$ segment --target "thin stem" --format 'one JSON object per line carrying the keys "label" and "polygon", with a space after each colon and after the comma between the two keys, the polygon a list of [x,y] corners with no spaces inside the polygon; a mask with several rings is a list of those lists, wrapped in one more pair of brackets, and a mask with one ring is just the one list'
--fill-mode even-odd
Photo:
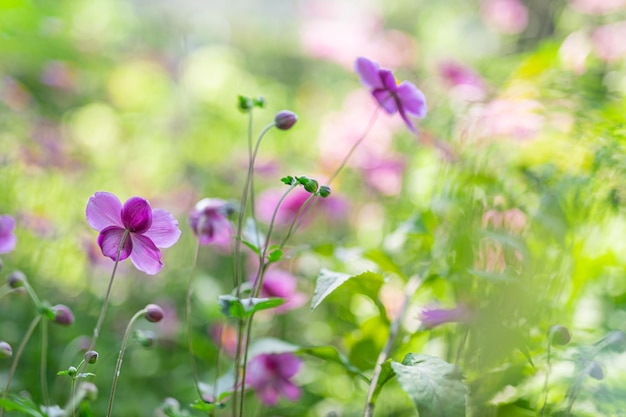
{"label": "thin stem", "polygon": [[[222,340],[224,332],[225,325],[220,325],[219,336],[217,346],[215,370],[215,382],[213,386],[213,401],[217,401],[218,389],[218,381],[220,373],[220,358],[223,346]],[[215,416],[215,408],[211,410],[211,416]]]}
{"label": "thin stem", "polygon": [[551,348],[553,336],[554,333],[551,331],[548,338],[547,357],[547,364],[543,390],[544,390],[544,395],[543,404],[541,409],[540,414],[543,417],[547,403],[548,395],[548,385],[549,375],[551,371]]}
{"label": "thin stem", "polygon": [[41,348],[40,371],[40,375],[43,403],[47,408],[49,404],[48,388],[47,383],[47,362],[48,340],[48,321],[46,317],[43,316],[41,326]]}
{"label": "thin stem", "polygon": [[115,275],[119,262],[121,251],[130,231],[126,229],[121,239],[112,272],[107,289],[105,297],[97,323],[94,329],[93,336],[88,350],[94,350],[96,345],[97,339],[99,335],[106,313],[108,304]]}
{"label": "thin stem", "polygon": [[[186,322],[187,342],[189,351],[190,363],[193,376],[195,389],[200,399],[202,399],[202,394],[199,387],[199,377],[197,365],[193,350],[191,324],[191,301],[193,290],[193,282],[195,277],[199,252],[200,246],[200,242],[198,238],[195,250],[191,275],[188,284],[186,300]],[[199,225],[198,230],[202,230],[202,225]]]}
{"label": "thin stem", "polygon": [[[39,313],[31,322],[14,357],[4,390],[2,394],[2,399],[5,399],[7,395],[19,361],[22,355],[26,345],[28,341],[32,335],[37,325],[43,316]],[[0,417],[3,415],[4,408],[0,406]]]}
{"label": "thin stem", "polygon": [[131,319],[128,324],[125,331],[121,347],[116,365],[111,391],[108,408],[107,415],[105,416],[110,417],[114,400],[117,384],[119,377],[121,369],[124,354],[132,326],[137,319],[146,313],[146,309],[142,309],[136,313]]}
{"label": "thin stem", "polygon": [[5,285],[0,286],[0,299],[7,295],[11,293],[14,289],[9,286],[8,284],[3,284]]}
{"label": "thin stem", "polygon": [[38,310],[42,305],[41,302],[39,298],[30,284],[27,280],[24,280],[23,283],[24,286],[31,299],[35,305]]}
{"label": "thin stem", "polygon": [[410,278],[405,287],[405,295],[403,303],[400,310],[391,325],[388,338],[386,344],[378,357],[374,370],[367,395],[363,417],[372,417],[375,404],[374,393],[375,393],[382,369],[382,364],[386,361],[390,354],[391,350],[399,331],[401,322],[403,319],[410,301],[413,295],[417,290],[421,283],[421,279],[417,274]]}
{"label": "thin stem", "polygon": [[253,318],[254,314],[251,314],[248,320],[246,331],[246,335],[244,353],[242,373],[240,405],[239,409],[240,411],[240,417],[243,417],[244,404],[245,396],[245,390],[247,367],[249,349],[249,342],[251,339],[251,335]]}
{"label": "thin stem", "polygon": [[76,381],[74,377],[72,377],[71,385],[72,395],[71,399],[72,413],[72,417],[75,417],[75,395]]}

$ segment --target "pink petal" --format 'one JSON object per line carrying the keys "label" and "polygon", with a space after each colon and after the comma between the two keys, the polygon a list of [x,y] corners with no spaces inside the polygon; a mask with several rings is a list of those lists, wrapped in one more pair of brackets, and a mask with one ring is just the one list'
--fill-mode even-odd
{"label": "pink petal", "polygon": [[139,197],[132,197],[125,202],[121,212],[121,216],[124,226],[132,232],[143,233],[149,229],[152,223],[152,210],[147,200]]}
{"label": "pink petal", "polygon": [[[101,231],[98,237],[98,243],[104,255],[114,260],[117,258],[122,238],[125,232],[125,229],[115,226],[110,226]],[[130,254],[134,247],[129,234],[125,240],[119,258],[120,261],[126,259]]]}
{"label": "pink petal", "polygon": [[412,121],[410,120],[405,111],[401,106],[399,110],[400,115],[411,132],[412,131],[413,133],[417,133],[417,130]]}
{"label": "pink petal", "polygon": [[133,244],[132,251],[130,255],[131,262],[135,265],[136,268],[150,275],[154,275],[160,271],[163,266],[161,259],[161,253],[151,240],[146,236],[134,233],[130,233]]}
{"label": "pink petal", "polygon": [[392,93],[387,90],[380,89],[372,92],[373,95],[376,99],[382,108],[389,114],[394,114],[398,109],[395,98]]}
{"label": "pink petal", "polygon": [[257,396],[265,405],[272,406],[278,403],[279,396],[279,392],[278,387],[275,387],[269,383],[263,386],[256,389]]}
{"label": "pink petal", "polygon": [[300,398],[301,394],[301,390],[300,388],[289,381],[284,381],[284,383],[280,386],[282,392],[286,398],[292,401],[298,400]]}
{"label": "pink petal", "polygon": [[89,198],[86,209],[86,216],[88,224],[94,229],[100,232],[101,231],[110,226],[116,226],[124,228],[121,218],[122,205],[118,198],[114,194],[107,192],[97,192]]}
{"label": "pink petal", "polygon": [[6,215],[2,215],[0,218],[0,253],[8,253],[14,250],[16,243],[17,239],[13,232],[15,227],[15,223],[14,219],[10,216]]}
{"label": "pink petal", "polygon": [[401,105],[406,112],[407,113],[415,117],[422,118],[426,116],[427,110],[426,99],[423,93],[413,84],[407,81],[403,81],[399,86],[396,93]]}
{"label": "pink petal", "polygon": [[359,57],[355,62],[355,72],[359,75],[361,83],[366,87],[373,89],[380,88],[382,87],[382,83],[378,72],[379,68],[378,64],[368,59],[363,57]]}
{"label": "pink petal", "polygon": [[142,234],[149,238],[154,244],[156,246],[160,248],[165,248],[170,247],[177,242],[181,234],[181,232],[178,226],[178,222],[174,217],[174,216],[164,209],[156,209],[152,211],[152,224],[149,230]]}
{"label": "pink petal", "polygon": [[298,371],[303,361],[297,356],[292,353],[287,352],[277,355],[276,362],[280,368],[278,372],[282,378],[289,378],[295,375]]}
{"label": "pink petal", "polygon": [[386,89],[391,92],[395,92],[397,88],[397,85],[396,80],[392,72],[388,70],[380,70],[379,72],[381,80],[382,80],[383,88]]}

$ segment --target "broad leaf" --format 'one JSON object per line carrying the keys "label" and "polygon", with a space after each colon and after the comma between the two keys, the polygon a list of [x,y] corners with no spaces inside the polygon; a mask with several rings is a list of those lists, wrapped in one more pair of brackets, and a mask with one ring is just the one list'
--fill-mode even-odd
{"label": "broad leaf", "polygon": [[392,361],[388,360],[382,363],[381,370],[372,398],[372,403],[376,403],[375,402],[382,389],[385,384],[395,376],[394,370],[391,366],[391,362]]}
{"label": "broad leaf", "polygon": [[240,299],[235,296],[229,295],[222,295],[218,297],[221,312],[228,317],[241,319],[246,318],[259,311],[276,307],[284,303],[285,300],[281,298],[246,298]]}
{"label": "broad leaf", "polygon": [[40,411],[38,406],[31,400],[25,397],[11,396],[11,398],[0,398],[0,407],[7,411],[17,411],[29,416],[36,417],[45,417],[45,415]]}
{"label": "broad leaf", "polygon": [[466,387],[462,381],[463,377],[459,368],[433,356],[408,353],[401,363],[391,361],[391,366],[398,378],[399,384],[409,395],[414,402],[419,413],[420,417],[466,417]]}
{"label": "broad leaf", "polygon": [[[371,272],[367,272],[357,275],[353,275],[330,271],[322,268],[316,281],[316,285],[311,304],[311,311],[319,306],[323,300],[340,287],[342,287],[351,292],[365,295],[372,299],[382,313],[385,311],[377,297],[384,280],[383,276],[379,274]],[[386,314],[380,315],[386,318]]]}

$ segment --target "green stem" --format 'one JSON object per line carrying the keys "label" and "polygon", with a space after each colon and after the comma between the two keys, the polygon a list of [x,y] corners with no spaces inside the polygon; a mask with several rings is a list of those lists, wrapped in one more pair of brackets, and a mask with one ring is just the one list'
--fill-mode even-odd
{"label": "green stem", "polygon": [[[193,376],[195,389],[200,400],[202,400],[202,394],[199,387],[199,377],[197,365],[194,354],[193,349],[191,318],[191,301],[193,290],[193,282],[195,277],[198,259],[200,244],[198,239],[196,246],[191,274],[188,284],[186,300],[186,322],[187,342],[189,351],[190,363]],[[200,224],[197,230],[202,230],[202,224]]]}
{"label": "green stem", "polygon": [[[2,399],[5,399],[7,395],[19,361],[22,355],[26,345],[28,341],[32,335],[37,325],[43,316],[39,313],[32,321],[29,326],[15,355],[14,356],[7,380],[4,390],[2,394]],[[0,406],[0,417],[3,415],[4,408]]]}
{"label": "green stem", "polygon": [[8,284],[5,284],[0,287],[0,299],[7,295],[11,293],[14,289],[9,286]]}
{"label": "green stem", "polygon": [[42,319],[41,332],[41,343],[40,376],[43,402],[44,406],[48,407],[49,403],[48,389],[47,382],[47,362],[48,340],[48,321],[45,315]]}
{"label": "green stem", "polygon": [[124,233],[120,242],[114,265],[107,289],[105,297],[97,323],[94,329],[93,336],[89,348],[86,350],[94,350],[96,345],[97,340],[105,317],[110,297],[112,286],[116,272],[119,262],[121,251],[126,240],[129,234],[129,230],[125,229]]}
{"label": "green stem", "polygon": [[119,377],[121,369],[124,354],[130,333],[132,326],[137,319],[146,313],[146,309],[142,309],[136,313],[131,319],[128,324],[125,331],[120,351],[118,357],[117,361],[112,385],[107,414],[106,416],[110,417],[114,400],[117,384]]}
{"label": "green stem", "polygon": [[551,348],[554,332],[550,331],[548,339],[547,356],[547,360],[546,373],[544,381],[544,385],[543,389],[544,393],[543,404],[540,413],[541,417],[543,417],[547,403],[548,395],[548,387],[549,375],[551,371]]}

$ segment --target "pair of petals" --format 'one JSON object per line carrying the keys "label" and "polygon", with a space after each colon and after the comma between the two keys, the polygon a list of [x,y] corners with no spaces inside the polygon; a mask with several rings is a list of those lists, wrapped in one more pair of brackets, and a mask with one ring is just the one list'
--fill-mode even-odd
{"label": "pair of petals", "polygon": [[378,64],[364,57],[358,57],[355,63],[355,70],[359,76],[362,84],[369,89],[374,97],[382,108],[389,114],[399,113],[402,118],[411,131],[416,132],[416,129],[409,116],[420,118],[425,117],[427,112],[426,100],[424,94],[412,83],[408,81],[404,81],[398,85],[392,72],[386,69],[381,69]]}
{"label": "pair of petals", "polygon": [[[176,243],[181,233],[179,229],[177,220],[168,212],[162,209],[152,209],[147,201],[139,197],[134,197],[130,199],[123,205],[114,194],[106,192],[98,192],[88,199],[86,211],[87,221],[92,228],[99,232],[98,243],[104,255],[114,260],[119,256],[119,260],[123,260],[129,257],[137,269],[152,275],[160,271],[163,265],[159,248],[167,248]],[[121,248],[122,239],[125,239]]]}

